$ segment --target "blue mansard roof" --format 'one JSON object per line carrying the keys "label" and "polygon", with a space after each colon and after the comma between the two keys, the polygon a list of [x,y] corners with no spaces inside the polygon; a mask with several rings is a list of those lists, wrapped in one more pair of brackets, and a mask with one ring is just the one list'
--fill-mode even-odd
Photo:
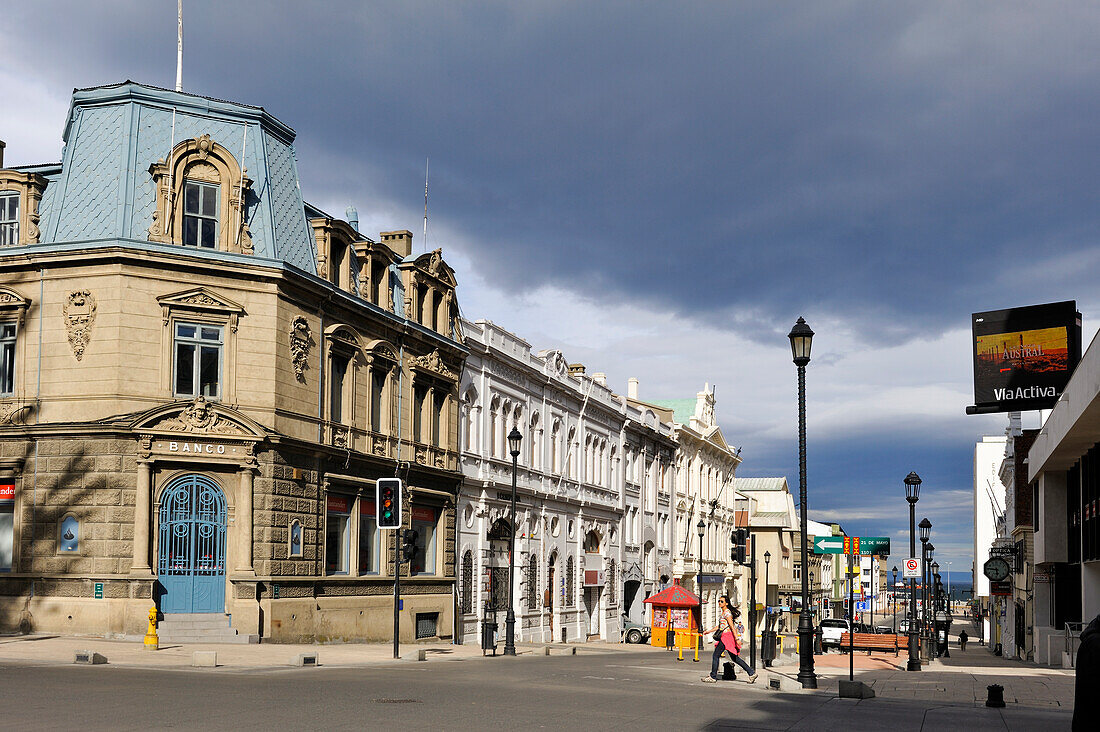
{"label": "blue mansard roof", "polygon": [[[252,182],[246,215],[256,258],[286,263],[316,275],[316,248],[301,196],[292,129],[261,108],[127,82],[121,84],[74,91],[63,137],[65,143],[60,171],[54,166],[43,172],[49,181],[40,204],[41,234],[38,246],[125,239],[129,245],[163,247],[146,242],[156,206],[155,187],[149,166],[168,158],[174,144],[206,134],[236,156]],[[195,252],[204,256],[241,257],[224,252]]]}

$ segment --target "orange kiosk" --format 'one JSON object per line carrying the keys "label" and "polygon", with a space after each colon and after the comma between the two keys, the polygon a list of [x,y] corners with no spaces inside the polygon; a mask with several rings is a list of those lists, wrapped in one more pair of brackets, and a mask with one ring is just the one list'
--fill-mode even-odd
{"label": "orange kiosk", "polygon": [[695,640],[700,631],[701,601],[698,596],[676,584],[644,600],[645,603],[652,605],[651,638],[651,646],[672,647],[674,643],[668,643],[667,634],[671,632],[676,633],[675,646],[691,648],[696,645]]}

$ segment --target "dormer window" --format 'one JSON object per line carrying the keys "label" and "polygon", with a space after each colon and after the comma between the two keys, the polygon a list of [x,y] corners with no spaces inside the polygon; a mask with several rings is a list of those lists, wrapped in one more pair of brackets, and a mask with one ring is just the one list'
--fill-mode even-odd
{"label": "dormer window", "polygon": [[229,151],[206,135],[178,143],[167,158],[151,165],[149,171],[155,183],[157,204],[148,233],[148,240],[236,253],[253,254],[254,250],[248,224],[248,205],[251,182],[238,162]]}
{"label": "dormer window", "polygon": [[12,192],[0,193],[0,246],[12,246],[19,243],[19,194]]}
{"label": "dormer window", "polygon": [[218,186],[190,180],[186,180],[184,188],[184,208],[182,240],[183,245],[214,249],[217,245],[218,211]]}

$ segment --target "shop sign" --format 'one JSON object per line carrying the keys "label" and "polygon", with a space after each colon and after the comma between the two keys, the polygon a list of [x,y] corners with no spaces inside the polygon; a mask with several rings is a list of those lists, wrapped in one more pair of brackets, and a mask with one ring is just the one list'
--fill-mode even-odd
{"label": "shop sign", "polygon": [[990,582],[990,592],[991,596],[1010,596],[1012,593],[1010,581]]}
{"label": "shop sign", "polygon": [[434,523],[436,520],[436,509],[429,507],[418,507],[414,506],[412,510],[412,520],[417,521],[430,522]]}
{"label": "shop sign", "polygon": [[14,483],[5,483],[0,485],[0,501],[10,501],[14,500],[14,493],[15,487]]}
{"label": "shop sign", "polygon": [[103,599],[103,582],[95,582],[94,585],[94,599]]}
{"label": "shop sign", "polygon": [[180,442],[170,441],[168,444],[168,451],[173,452],[194,454],[219,455],[224,455],[227,447],[223,444]]}
{"label": "shop sign", "polygon": [[350,510],[350,498],[345,496],[328,494],[327,499],[327,508],[328,512],[341,513],[348,513]]}
{"label": "shop sign", "polygon": [[722,584],[725,580],[725,576],[721,574],[701,574],[699,577],[700,584]]}
{"label": "shop sign", "polygon": [[603,586],[605,582],[603,570],[584,570],[584,587]]}
{"label": "shop sign", "polygon": [[[512,494],[508,491],[497,491],[497,500],[509,503],[511,502]],[[516,499],[516,503],[518,504],[522,503],[522,498],[517,492]]]}

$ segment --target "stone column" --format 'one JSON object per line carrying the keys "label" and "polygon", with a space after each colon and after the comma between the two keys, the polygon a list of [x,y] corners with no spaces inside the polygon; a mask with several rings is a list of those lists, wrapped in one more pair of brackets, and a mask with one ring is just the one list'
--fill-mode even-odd
{"label": "stone column", "polygon": [[151,479],[151,463],[146,460],[138,461],[138,469],[136,499],[134,517],[133,542],[133,558],[131,570],[131,574],[140,575],[148,575],[153,573],[150,564],[151,503],[152,492]]}
{"label": "stone column", "polygon": [[256,575],[253,564],[253,505],[254,473],[252,467],[243,467],[239,473],[239,485],[237,509],[238,545],[236,574]]}

